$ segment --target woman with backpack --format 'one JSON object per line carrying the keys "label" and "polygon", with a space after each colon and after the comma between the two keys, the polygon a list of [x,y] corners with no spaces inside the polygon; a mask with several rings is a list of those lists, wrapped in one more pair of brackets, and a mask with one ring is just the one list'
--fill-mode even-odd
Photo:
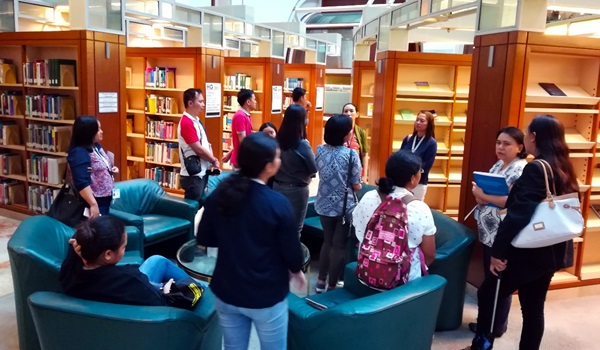
{"label": "woman with backpack", "polygon": [[[422,271],[434,261],[436,252],[435,243],[435,237],[436,229],[430,209],[427,204],[415,198],[411,192],[419,183],[423,169],[420,157],[408,151],[401,150],[391,155],[386,162],[386,177],[380,178],[378,182],[378,189],[366,193],[353,211],[353,221],[357,239],[361,242],[359,253],[359,266],[364,259],[371,260],[362,264],[367,265],[374,259],[373,251],[369,252],[363,251],[372,243],[374,248],[380,247],[373,238],[379,238],[389,232],[404,232],[404,228],[408,229],[407,241],[410,258],[410,266],[399,274],[392,273],[405,281],[390,281],[390,286],[377,286],[368,282],[368,272],[358,276],[360,280],[373,287],[385,289],[389,289],[422,276]],[[396,221],[398,226],[386,230],[376,228],[378,222],[370,223],[371,219],[378,220],[379,211],[383,209],[382,198],[386,198],[387,206],[400,214],[401,219]],[[397,237],[385,237],[388,241]],[[399,268],[397,263],[394,268]]]}

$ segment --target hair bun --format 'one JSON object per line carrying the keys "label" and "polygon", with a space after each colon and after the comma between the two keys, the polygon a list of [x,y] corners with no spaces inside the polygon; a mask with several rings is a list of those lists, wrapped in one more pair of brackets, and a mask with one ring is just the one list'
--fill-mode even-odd
{"label": "hair bun", "polygon": [[382,193],[386,194],[390,194],[393,190],[394,184],[392,179],[387,177],[381,177],[377,183],[379,191]]}

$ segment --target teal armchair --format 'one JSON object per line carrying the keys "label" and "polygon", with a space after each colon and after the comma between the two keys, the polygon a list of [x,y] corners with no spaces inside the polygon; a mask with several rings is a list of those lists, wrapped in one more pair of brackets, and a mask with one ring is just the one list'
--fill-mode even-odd
{"label": "teal armchair", "polygon": [[444,278],[437,276],[428,276],[412,281],[405,285],[385,292],[380,292],[367,287],[359,282],[355,274],[356,262],[346,265],[344,288],[339,288],[329,292],[310,296],[314,300],[330,307],[321,311],[307,304],[304,298],[300,298],[292,294],[288,296],[289,308],[288,349],[343,349],[347,350],[382,349],[400,349],[421,350],[430,349],[438,313],[446,282]]}
{"label": "teal armchair", "polygon": [[[172,249],[173,253],[181,244],[194,238],[194,220],[199,207],[199,202],[168,195],[158,183],[147,179],[134,179],[115,183],[115,188],[120,191],[120,197],[114,199],[111,205],[110,214],[118,218],[126,224],[137,228],[142,234],[145,248],[152,246],[156,248],[158,244],[168,241],[173,243]],[[167,252],[160,251],[156,252],[168,256],[173,255]],[[145,252],[145,256],[151,255]]]}
{"label": "teal armchair", "polygon": [[476,238],[476,233],[462,224],[442,213],[432,209],[433,218],[437,231],[435,236],[436,246],[436,258],[433,263],[429,266],[429,273],[439,275],[445,278],[447,282],[436,326],[436,331],[440,331],[453,330],[459,327],[462,323],[467,273],[469,263]]}
{"label": "teal armchair", "polygon": [[[61,288],[58,281],[59,271],[68,249],[68,241],[73,235],[75,230],[47,216],[39,216],[28,217],[18,227],[8,243],[8,251],[13,282],[19,342],[21,350],[35,350],[40,349],[36,332],[27,303],[27,298],[33,293],[39,291],[51,291],[60,292]],[[120,263],[139,265],[143,262],[140,251],[141,243],[139,232],[133,227],[127,227],[128,243],[124,258]]]}
{"label": "teal armchair", "polygon": [[194,311],[190,311],[168,307],[123,305],[90,301],[74,298],[63,294],[50,292],[36,292],[29,297],[29,305],[43,350],[77,350],[81,349],[92,350],[119,350],[142,349],[146,350],[185,349],[205,349],[209,350],[222,348],[222,333],[214,307],[215,296],[208,288]]}

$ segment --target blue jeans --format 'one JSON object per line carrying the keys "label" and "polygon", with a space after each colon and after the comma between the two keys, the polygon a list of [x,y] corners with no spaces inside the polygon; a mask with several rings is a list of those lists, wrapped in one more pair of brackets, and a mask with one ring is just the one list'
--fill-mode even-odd
{"label": "blue jeans", "polygon": [[288,301],[285,299],[271,307],[260,309],[254,309],[239,307],[225,303],[216,297],[215,307],[219,316],[219,320],[223,333],[225,350],[247,350],[248,348],[251,326],[254,322],[261,346],[261,350],[282,350],[287,348],[288,314]]}
{"label": "blue jeans", "polygon": [[[176,281],[186,278],[190,278],[190,276],[175,264],[165,257],[158,255],[153,255],[144,261],[139,268],[140,271],[147,276],[151,284],[160,289],[165,282],[172,278]],[[206,283],[201,285],[206,289]]]}

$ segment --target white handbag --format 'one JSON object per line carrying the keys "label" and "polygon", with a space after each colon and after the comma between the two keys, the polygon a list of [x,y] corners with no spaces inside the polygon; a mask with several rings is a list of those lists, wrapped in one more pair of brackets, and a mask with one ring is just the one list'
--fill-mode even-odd
{"label": "white handbag", "polygon": [[[547,169],[549,169],[553,182],[554,188],[554,174],[549,164],[544,160],[535,160],[541,164],[544,171],[545,182],[546,186],[546,198],[539,203],[528,225],[520,231],[512,241],[513,246],[519,248],[537,248],[544,247],[567,241],[580,236],[584,227],[584,222],[581,212],[581,208],[578,193],[571,193],[559,196],[553,195],[550,189],[548,178]],[[556,194],[555,187],[553,192]]]}

